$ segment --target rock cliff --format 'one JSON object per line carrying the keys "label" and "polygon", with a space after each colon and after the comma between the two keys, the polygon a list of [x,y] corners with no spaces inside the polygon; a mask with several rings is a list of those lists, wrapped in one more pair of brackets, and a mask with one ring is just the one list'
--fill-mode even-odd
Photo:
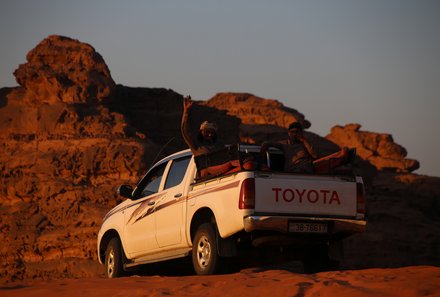
{"label": "rock cliff", "polygon": [[116,87],[102,58],[91,46],[69,38],[57,36],[49,36],[27,55],[27,62],[14,71],[20,87],[0,91],[2,105],[0,109],[0,176],[1,180],[0,195],[0,240],[7,243],[0,248],[1,257],[0,276],[12,279],[17,278],[44,277],[51,275],[95,274],[97,267],[88,260],[94,258],[94,239],[103,215],[115,202],[115,188],[121,181],[135,182],[143,166],[143,156],[147,150],[157,150],[156,145],[139,134],[127,136],[127,131],[133,128],[126,122],[121,114],[114,113],[99,103],[110,95]]}
{"label": "rock cliff", "polygon": [[[103,272],[96,259],[96,235],[105,213],[120,201],[115,194],[116,187],[124,182],[134,184],[155,158],[186,148],[180,134],[180,121],[182,110],[182,95],[168,89],[132,88],[115,84],[103,59],[91,46],[67,37],[49,36],[28,53],[26,63],[19,66],[15,74],[19,87],[0,89],[0,240],[6,243],[0,247],[0,280],[97,276]],[[325,139],[311,132],[306,133],[322,155],[345,146],[356,147],[362,162],[372,167],[368,174],[371,179],[367,200],[370,207],[370,224],[366,234],[347,240],[348,256],[344,264],[347,267],[390,266],[440,263],[439,244],[436,234],[440,233],[439,210],[439,179],[399,172],[410,172],[418,167],[418,161],[405,159],[406,153],[404,148],[394,143],[390,135],[359,131],[360,125],[349,125],[344,127],[336,126]],[[301,113],[274,100],[263,99],[249,94],[221,93],[205,102],[199,102],[193,110],[192,127],[196,131],[201,121],[207,119],[219,123],[221,136],[226,143],[242,142],[257,143],[267,139],[283,138],[289,123],[297,119],[307,128],[311,125]],[[381,243],[388,244],[382,250]]]}

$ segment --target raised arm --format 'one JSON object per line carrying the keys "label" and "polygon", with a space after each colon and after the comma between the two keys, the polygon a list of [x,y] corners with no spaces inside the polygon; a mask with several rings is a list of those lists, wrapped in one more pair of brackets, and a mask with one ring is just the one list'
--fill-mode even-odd
{"label": "raised arm", "polygon": [[192,137],[188,127],[188,120],[190,108],[192,107],[193,103],[190,96],[185,96],[183,102],[183,112],[181,124],[181,131],[183,138],[189,147],[193,152],[197,149],[197,146],[195,142]]}

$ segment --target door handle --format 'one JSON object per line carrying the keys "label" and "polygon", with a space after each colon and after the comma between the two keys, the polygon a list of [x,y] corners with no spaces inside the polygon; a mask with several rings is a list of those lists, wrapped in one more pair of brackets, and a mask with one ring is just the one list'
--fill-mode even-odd
{"label": "door handle", "polygon": [[179,194],[175,194],[174,197],[177,198],[178,198],[182,197],[182,193],[177,193]]}
{"label": "door handle", "polygon": [[155,201],[150,201],[149,203],[148,201],[148,206],[151,206],[155,204]]}

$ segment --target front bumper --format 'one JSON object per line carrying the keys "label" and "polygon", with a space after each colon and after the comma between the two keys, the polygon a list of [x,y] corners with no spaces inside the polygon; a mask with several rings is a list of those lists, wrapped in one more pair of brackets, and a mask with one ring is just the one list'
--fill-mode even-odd
{"label": "front bumper", "polygon": [[253,215],[244,217],[244,228],[246,232],[261,231],[275,231],[283,233],[289,233],[289,222],[320,223],[328,224],[328,235],[335,235],[348,236],[356,233],[360,233],[365,230],[367,222],[363,220],[328,218],[304,217],[298,216],[262,216]]}

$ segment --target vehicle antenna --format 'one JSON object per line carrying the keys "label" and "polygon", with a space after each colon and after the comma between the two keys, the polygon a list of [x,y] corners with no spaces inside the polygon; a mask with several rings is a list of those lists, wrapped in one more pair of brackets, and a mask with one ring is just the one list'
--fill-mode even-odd
{"label": "vehicle antenna", "polygon": [[168,145],[177,137],[175,136],[174,136],[166,142],[159,151],[158,153],[151,164],[150,164],[149,168],[151,168],[156,162],[158,158],[167,145]]}

